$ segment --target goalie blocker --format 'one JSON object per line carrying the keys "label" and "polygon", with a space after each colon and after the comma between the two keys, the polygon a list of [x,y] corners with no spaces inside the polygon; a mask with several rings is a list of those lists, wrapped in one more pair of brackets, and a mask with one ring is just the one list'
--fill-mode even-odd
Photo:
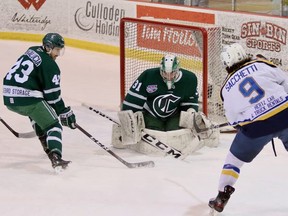
{"label": "goalie blocker", "polygon": [[183,155],[187,156],[200,149],[205,146],[212,147],[217,147],[219,144],[219,129],[206,131],[205,133],[197,134],[194,128],[193,118],[196,118],[197,126],[201,128],[206,128],[211,126],[212,124],[204,114],[200,112],[195,112],[194,109],[190,109],[186,112],[182,111],[181,114],[179,124],[184,129],[175,130],[166,132],[148,129],[146,129],[142,112],[138,112],[134,113],[130,110],[117,112],[120,121],[120,125],[114,123],[112,130],[112,145],[116,148],[126,148],[134,150],[141,153],[160,156],[166,156],[166,152],[160,151],[155,147],[148,145],[142,138],[142,131],[154,137],[164,143],[182,152]]}

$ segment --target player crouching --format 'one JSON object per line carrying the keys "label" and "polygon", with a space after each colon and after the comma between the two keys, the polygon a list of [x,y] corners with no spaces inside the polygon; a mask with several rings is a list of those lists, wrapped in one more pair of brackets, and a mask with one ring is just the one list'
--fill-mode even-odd
{"label": "player crouching", "polygon": [[[120,125],[116,124],[113,125],[112,136],[112,145],[116,148],[126,148],[134,150],[140,153],[159,156],[164,156],[168,155],[163,148],[174,148],[180,151],[184,158],[205,146],[210,147],[217,147],[219,143],[219,130],[209,130],[203,133],[197,133],[194,128],[194,117],[197,121],[197,127],[202,128],[200,129],[209,128],[212,124],[203,113],[190,109],[191,110],[181,112],[179,125],[181,129],[168,131],[162,131],[145,128],[145,123],[142,111],[134,113],[131,110],[118,112],[118,116],[120,121]],[[160,151],[152,145],[148,145],[143,137],[144,134],[154,137],[165,145],[158,146],[164,150]]]}
{"label": "player crouching", "polygon": [[171,54],[167,54],[161,59],[159,67],[147,69],[137,78],[130,88],[124,99],[122,106],[122,110],[118,114],[122,126],[114,125],[113,129],[112,140],[113,146],[119,148],[130,148],[142,153],[153,153],[162,154],[158,150],[144,142],[141,139],[144,132],[158,139],[164,143],[179,150],[184,154],[188,155],[201,148],[205,145],[212,147],[218,146],[219,131],[209,131],[205,134],[201,134],[201,137],[210,138],[200,142],[198,134],[195,134],[193,123],[193,117],[200,119],[199,126],[204,128],[211,126],[211,122],[202,114],[198,110],[198,94],[197,87],[198,83],[196,75],[192,72],[180,67],[180,63],[177,57]]}

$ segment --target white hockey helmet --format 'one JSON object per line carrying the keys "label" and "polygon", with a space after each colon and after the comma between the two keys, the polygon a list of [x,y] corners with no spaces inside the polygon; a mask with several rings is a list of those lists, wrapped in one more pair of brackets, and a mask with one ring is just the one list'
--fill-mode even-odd
{"label": "white hockey helmet", "polygon": [[232,43],[234,44],[224,46],[223,50],[220,56],[222,62],[225,67],[230,67],[237,63],[242,61],[248,58],[248,56],[245,51],[243,47],[240,44],[236,43]]}
{"label": "white hockey helmet", "polygon": [[179,75],[179,71],[180,65],[178,58],[174,55],[170,54],[166,54],[161,60],[160,67],[160,73],[163,78],[164,81],[167,85],[168,89],[171,89],[173,85],[175,80],[177,79]]}

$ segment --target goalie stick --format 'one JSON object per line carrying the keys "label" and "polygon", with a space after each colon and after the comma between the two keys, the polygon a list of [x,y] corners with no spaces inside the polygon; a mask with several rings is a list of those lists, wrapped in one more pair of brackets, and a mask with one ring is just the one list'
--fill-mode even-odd
{"label": "goalie stick", "polygon": [[[182,152],[162,142],[154,137],[143,131],[140,133],[142,134],[141,137],[142,140],[150,145],[155,147],[156,148],[177,159],[184,159],[185,157],[182,153]],[[117,121],[108,116],[102,112],[91,107],[83,103],[82,105],[90,110],[103,117],[118,125],[121,125]]]}
{"label": "goalie stick", "polygon": [[17,138],[32,138],[36,136],[36,133],[33,131],[25,133],[19,133],[14,130],[0,117],[1,124],[2,122],[6,127],[7,128],[8,128],[10,132],[14,134]]}
{"label": "goalie stick", "polygon": [[96,139],[90,134],[80,126],[76,123],[75,122],[76,128],[77,128],[84,134],[88,137],[94,142],[107,152],[117,159],[118,160],[123,164],[129,168],[133,168],[148,167],[154,167],[155,165],[153,161],[146,161],[142,162],[130,163],[126,161],[119,156],[114,153],[114,152],[104,145],[99,141]]}

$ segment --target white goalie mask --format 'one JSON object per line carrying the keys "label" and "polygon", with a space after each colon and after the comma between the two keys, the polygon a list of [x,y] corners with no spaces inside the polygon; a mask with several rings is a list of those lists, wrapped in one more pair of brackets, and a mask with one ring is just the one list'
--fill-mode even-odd
{"label": "white goalie mask", "polygon": [[180,65],[178,60],[176,56],[170,54],[166,54],[161,60],[160,67],[160,73],[164,81],[167,85],[168,89],[170,89],[172,88],[175,81],[178,78],[179,74],[179,67]]}
{"label": "white goalie mask", "polygon": [[237,43],[232,43],[234,44],[224,46],[223,50],[220,56],[222,62],[225,67],[230,67],[237,63],[242,61],[248,58],[248,56],[245,51],[241,45]]}

